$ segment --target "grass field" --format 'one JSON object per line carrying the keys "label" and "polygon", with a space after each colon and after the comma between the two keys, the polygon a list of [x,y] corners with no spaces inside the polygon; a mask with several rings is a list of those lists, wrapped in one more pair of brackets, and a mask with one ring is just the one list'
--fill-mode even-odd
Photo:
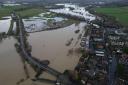
{"label": "grass field", "polygon": [[103,7],[105,8],[97,8],[94,10],[98,13],[106,14],[107,15],[116,17],[117,22],[118,21],[123,25],[128,27],[128,7],[112,7],[114,8],[110,7],[105,7],[107,8]]}
{"label": "grass field", "polygon": [[30,17],[38,14],[44,12],[43,8],[31,8],[33,7],[29,8],[31,7],[19,6],[9,6],[5,7],[1,7],[0,10],[0,19],[5,16],[6,16],[10,15],[15,9],[15,12],[19,14],[23,17]]}
{"label": "grass field", "polygon": [[30,9],[29,9],[21,11],[18,11],[15,13],[19,14],[24,18],[34,16],[39,14],[43,12],[44,12],[44,10],[40,8],[32,8]]}

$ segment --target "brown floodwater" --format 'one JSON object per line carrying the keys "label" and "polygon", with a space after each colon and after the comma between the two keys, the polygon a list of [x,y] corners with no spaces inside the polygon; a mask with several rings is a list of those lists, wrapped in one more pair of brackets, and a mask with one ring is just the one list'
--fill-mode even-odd
{"label": "brown floodwater", "polygon": [[[50,61],[50,65],[49,66],[55,69],[60,72],[64,72],[65,69],[73,70],[76,65],[77,64],[81,54],[77,51],[80,47],[79,42],[80,44],[80,41],[79,36],[83,33],[84,29],[83,29],[86,24],[86,23],[81,22],[80,24],[74,24],[70,26],[63,28],[55,30],[38,32],[34,33],[33,34],[32,32],[28,38],[29,43],[32,45],[32,55],[37,58],[41,60],[48,60]],[[0,85],[40,85],[51,85],[46,83],[34,82],[30,80],[33,78],[34,78],[35,73],[31,67],[26,63],[23,63],[21,58],[16,51],[14,45],[17,41],[12,37],[8,38],[7,38],[0,43]],[[45,73],[40,76],[44,78],[55,79],[54,77],[46,73]],[[77,31],[79,28],[80,32],[79,33],[75,33],[76,29]],[[24,69],[24,65],[27,67],[26,72]],[[26,79],[27,74],[31,78]],[[66,45],[69,41],[70,43],[70,45]]]}

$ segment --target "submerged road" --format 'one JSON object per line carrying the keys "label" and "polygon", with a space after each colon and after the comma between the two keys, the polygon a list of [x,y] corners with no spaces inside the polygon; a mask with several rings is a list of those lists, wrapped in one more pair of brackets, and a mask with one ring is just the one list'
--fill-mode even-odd
{"label": "submerged road", "polygon": [[19,38],[18,36],[21,52],[22,54],[24,59],[27,60],[28,63],[33,65],[37,68],[41,70],[45,71],[49,73],[57,78],[56,82],[52,82],[55,83],[57,85],[81,85],[77,83],[76,84],[77,80],[73,80],[69,78],[68,74],[64,74],[57,71],[47,65],[40,63],[40,61],[36,60],[37,59],[33,57],[32,58],[31,53],[28,52],[25,45],[26,43],[25,38],[26,38],[24,25],[22,20],[19,16],[15,16],[18,18],[14,21],[16,21],[16,25],[18,26],[16,26],[18,33],[17,31]]}

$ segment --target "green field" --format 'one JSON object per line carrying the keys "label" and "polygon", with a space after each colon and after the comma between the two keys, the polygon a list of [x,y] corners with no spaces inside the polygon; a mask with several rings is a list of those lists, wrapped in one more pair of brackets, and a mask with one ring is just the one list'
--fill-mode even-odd
{"label": "green field", "polygon": [[5,7],[1,7],[0,10],[0,19],[5,16],[8,16],[9,15],[14,11],[19,14],[23,17],[30,17],[36,15],[45,11],[45,10],[42,9],[44,8],[40,8],[36,7],[37,8],[23,6],[9,6]]}
{"label": "green field", "polygon": [[34,16],[39,14],[43,12],[44,12],[44,10],[40,8],[32,8],[30,9],[29,9],[21,11],[15,12],[18,14],[19,14],[24,18]]}
{"label": "green field", "polygon": [[114,8],[110,7],[105,7],[101,8],[97,8],[94,10],[98,13],[100,13],[104,14],[115,17],[117,21],[119,21],[122,25],[127,26],[128,26],[128,7],[112,7]]}

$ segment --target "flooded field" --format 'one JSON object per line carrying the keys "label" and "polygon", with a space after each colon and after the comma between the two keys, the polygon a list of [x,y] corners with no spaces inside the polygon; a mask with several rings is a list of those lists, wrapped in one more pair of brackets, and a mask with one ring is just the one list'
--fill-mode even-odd
{"label": "flooded field", "polygon": [[[42,16],[41,17],[41,13],[40,16],[36,17],[31,17],[27,19],[23,19],[25,28],[27,32],[35,32],[45,30],[48,28],[53,28],[51,27],[55,28],[57,26],[57,22],[61,22],[68,19],[60,17],[46,18]],[[0,22],[0,27],[1,25],[0,29],[0,33],[3,32],[8,32],[9,29],[11,24],[11,17],[9,16],[7,17],[3,17],[2,21],[1,19]],[[15,21],[14,23],[13,30],[15,30],[16,26]],[[53,24],[56,23],[56,25]]]}
{"label": "flooded field", "polygon": [[[71,25],[71,26],[59,29],[58,30],[46,31],[35,33],[30,34],[29,40],[31,45],[32,45],[32,52],[33,56],[35,56],[40,59],[47,59],[51,61],[51,62],[50,66],[55,68],[56,69],[62,72],[66,69],[71,69],[72,71],[74,67],[76,63],[77,63],[80,56],[79,53],[75,52],[76,51],[80,48],[78,40],[79,35],[81,34],[83,30],[82,28],[83,28],[85,24],[83,23],[81,23],[77,26],[74,25],[76,24]],[[71,38],[73,39],[70,45],[68,46],[66,46],[66,44]],[[78,29],[82,30],[77,34],[76,35],[75,30],[77,30]],[[71,51],[72,49],[72,53]]]}
{"label": "flooded field", "polygon": [[[61,72],[65,72],[63,71],[67,69],[72,70],[73,70],[75,66],[78,62],[80,55],[81,55],[79,51],[80,45],[79,46],[80,37],[82,34],[84,30],[85,29],[83,29],[86,24],[81,22],[80,24],[74,24],[64,28],[62,28],[55,30],[38,32],[34,33],[30,33],[30,35],[28,38],[29,43],[32,45],[32,55],[37,58],[41,60],[45,60],[46,59],[50,61],[50,67],[51,67]],[[0,85],[51,85],[49,84],[48,84],[36,82],[31,81],[32,77],[33,79],[35,75],[35,73],[31,67],[26,63],[22,62],[22,60],[21,58],[16,51],[14,45],[17,41],[12,37],[8,38],[7,38],[0,43]],[[40,76],[44,78],[54,79],[56,79],[50,75],[46,73]],[[80,30],[79,33],[75,33],[76,30]],[[4,32],[2,30],[4,29],[0,28],[0,32]],[[70,40],[70,44],[68,46],[66,45]],[[0,27],[3,27],[3,23],[2,26],[0,23]],[[29,78],[27,80],[27,77],[31,77]]]}
{"label": "flooded field", "polygon": [[9,30],[11,19],[10,17],[5,17],[5,19],[1,20],[0,21],[0,32],[7,32]]}

